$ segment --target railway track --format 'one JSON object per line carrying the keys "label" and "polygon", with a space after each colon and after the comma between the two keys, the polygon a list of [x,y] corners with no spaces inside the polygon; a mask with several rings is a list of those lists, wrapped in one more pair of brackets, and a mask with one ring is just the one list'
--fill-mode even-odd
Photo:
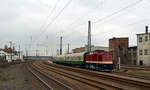
{"label": "railway track", "polygon": [[[66,72],[72,76],[71,72],[72,73],[74,72],[79,73],[75,75],[77,76],[82,75],[82,77],[86,77],[86,79],[87,79],[90,80],[88,79],[92,80],[100,85],[102,84],[102,86],[99,86],[108,90],[108,88],[119,89],[119,90],[121,89],[136,90],[141,90],[141,89],[145,90],[149,90],[150,88],[150,81],[139,79],[127,77],[116,75],[111,74],[107,73],[97,72],[86,70],[75,68],[63,66],[59,65],[51,64],[45,62],[44,64],[47,64],[47,66],[42,66],[44,67],[48,67],[52,69],[56,68],[60,68],[58,69],[61,70],[60,72],[66,73],[65,69],[66,70],[68,71]],[[106,87],[102,87],[105,86],[106,85]],[[81,79],[81,76],[80,77]],[[95,79],[97,80],[94,80]],[[100,81],[102,82],[99,82]]]}
{"label": "railway track", "polygon": [[123,72],[118,72],[120,73],[114,72],[113,74],[125,76],[130,77],[137,78],[141,79],[150,80],[150,75],[149,77],[147,76],[139,76],[128,74],[127,74]]}
{"label": "railway track", "polygon": [[102,82],[95,80],[93,80],[87,77],[84,77],[78,74],[79,73],[74,74],[76,73],[71,73],[67,71],[61,70],[58,69],[60,68],[46,66],[40,63],[38,63],[38,66],[42,67],[44,70],[52,71],[53,72],[66,77],[70,78],[79,82],[81,82],[85,84],[90,86],[91,87],[95,89],[93,90],[100,90],[98,89],[103,90],[123,90],[121,88],[106,84]]}
{"label": "railway track", "polygon": [[51,77],[45,73],[42,72],[35,67],[30,63],[31,64],[26,65],[27,70],[31,73],[32,73],[32,75],[36,77],[47,89],[48,90],[74,90],[70,87],[69,87],[66,85],[57,80],[52,77]]}
{"label": "railway track", "polygon": [[60,65],[50,64],[46,62],[42,63],[43,62],[39,62],[34,65],[37,65],[39,67],[44,69],[45,70],[53,72],[61,75],[75,80],[79,82],[83,82],[82,83],[90,85],[90,86],[98,89],[113,90],[120,90],[124,89],[129,90],[139,90],[143,89],[144,90],[149,90],[150,88],[150,82],[145,80],[132,78],[128,77],[127,77],[116,75],[111,74],[107,73],[97,72],[86,70],[75,68],[63,66]]}
{"label": "railway track", "polygon": [[126,69],[139,70],[141,70],[150,71],[150,67],[145,67],[133,66],[121,66],[121,68]]}

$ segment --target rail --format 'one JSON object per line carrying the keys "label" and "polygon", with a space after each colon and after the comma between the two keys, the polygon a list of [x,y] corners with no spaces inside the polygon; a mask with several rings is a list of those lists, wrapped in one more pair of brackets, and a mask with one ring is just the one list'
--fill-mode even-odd
{"label": "rail", "polygon": [[[31,68],[33,69],[42,75],[50,80],[51,80],[57,84],[58,85],[62,87],[63,88],[65,88],[65,90],[74,90],[72,88],[62,83],[54,78],[50,76],[45,73],[43,73],[43,72],[39,70],[34,67]],[[31,66],[31,65],[30,64],[30,66]]]}
{"label": "rail", "polygon": [[30,67],[26,65],[27,70],[40,81],[48,90],[53,90],[53,88],[49,85],[36,74],[32,71]]}

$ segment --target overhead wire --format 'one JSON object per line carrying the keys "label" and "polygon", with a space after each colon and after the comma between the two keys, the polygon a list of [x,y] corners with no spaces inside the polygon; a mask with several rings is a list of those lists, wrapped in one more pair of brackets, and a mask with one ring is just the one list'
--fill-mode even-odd
{"label": "overhead wire", "polygon": [[41,27],[40,29],[41,31],[44,27],[49,18],[53,15],[53,13],[57,6],[60,0],[57,0],[54,6],[51,11],[50,11],[48,15],[44,21],[44,22]]}
{"label": "overhead wire", "polygon": [[[125,10],[129,8],[134,6],[135,5],[136,5],[142,1],[143,0],[139,0],[135,2],[123,8],[122,8],[115,12],[109,15],[102,19],[108,19],[106,17],[110,16],[108,17],[110,17],[119,13],[120,12]],[[125,27],[136,24],[142,22],[149,21],[147,20],[141,20],[143,21],[133,23],[119,27],[119,28],[124,27]],[[96,23],[98,22],[94,22],[94,24]],[[118,29],[118,28],[117,27],[117,29]],[[114,29],[113,28],[113,30],[114,30]]]}
{"label": "overhead wire", "polygon": [[69,0],[67,3],[66,5],[65,3],[65,5],[58,13],[51,21],[51,23],[50,21],[42,31],[39,36],[36,40],[38,40],[44,32],[46,32],[49,26],[51,26],[62,13],[65,9],[73,0]]}
{"label": "overhead wire", "polygon": [[[35,39],[34,40],[32,43],[35,44],[36,41],[40,39],[39,38],[43,35],[42,34],[47,31],[48,27],[51,26],[62,13],[65,9],[73,0],[69,0],[67,3],[66,5],[65,3],[65,5],[58,13],[46,26],[45,29],[43,26],[44,30],[43,28],[40,34],[41,35],[37,35],[39,36]],[[59,0],[58,0],[55,5],[53,9],[52,10],[53,13],[55,9],[58,4]],[[51,15],[47,16],[50,17],[50,16]]]}
{"label": "overhead wire", "polygon": [[[98,8],[99,8],[99,4],[97,5],[89,11],[84,14],[84,15],[80,16],[72,22],[70,22],[72,23],[68,25],[69,27],[75,24],[75,23],[83,18],[85,18],[85,16],[86,14],[86,17],[92,13]],[[103,5],[104,1],[99,2]],[[75,32],[77,31],[75,31],[73,32],[69,34],[71,34]],[[83,23],[82,25],[84,25]],[[75,29],[77,30],[77,28]],[[64,30],[66,30],[65,28]],[[98,0],[98,1],[99,1],[100,0]],[[81,25],[80,24],[80,26],[81,26]]]}
{"label": "overhead wire", "polygon": [[[97,23],[103,20],[108,19],[108,18],[113,16],[125,10],[134,6],[138,4],[142,1],[144,0],[138,0],[130,4],[129,5],[122,8],[106,16],[102,18],[97,20],[98,21],[93,22],[92,25]],[[71,34],[75,32],[77,31],[72,32]],[[80,26],[81,26],[81,25],[80,24]],[[79,27],[79,26],[78,25],[78,27]],[[77,30],[77,29],[76,28],[76,30]]]}
{"label": "overhead wire", "polygon": [[[125,28],[129,28],[127,27],[131,26],[141,23],[145,22],[150,21],[150,18],[148,19],[141,20],[133,23],[131,23],[117,27],[118,28],[108,29],[112,31],[112,30],[116,30],[120,29],[123,30]],[[105,32],[100,32],[103,33]],[[108,32],[108,31],[107,30],[107,32]]]}
{"label": "overhead wire", "polygon": [[138,0],[134,2],[135,3],[130,4],[127,6],[122,8],[117,11],[116,11],[111,14],[97,20],[98,21],[93,22],[93,24],[95,24],[109,18],[110,17],[111,17],[125,10],[134,6],[138,4],[142,1],[144,0]]}
{"label": "overhead wire", "polygon": [[[133,23],[129,23],[129,24],[123,25],[113,29],[108,29],[112,31],[112,30],[121,30],[121,31],[124,30],[125,28],[133,27],[135,25],[139,24],[144,22],[150,21],[150,18],[148,19],[141,20]],[[96,44],[99,44],[99,43],[92,42]],[[100,32],[100,33],[104,33],[104,32]],[[108,31],[105,32],[109,33]],[[111,33],[111,32],[110,33]],[[96,35],[96,34],[95,34]]]}
{"label": "overhead wire", "polygon": [[[98,22],[102,21],[109,18],[108,18],[113,16],[131,7],[133,7],[135,5],[144,0],[139,0],[125,7],[118,10],[119,10],[111,14],[106,16],[102,18],[97,20],[97,21],[93,22],[93,24],[99,23]],[[52,21],[47,26],[46,28],[44,28],[45,31],[44,32],[46,31],[49,26],[51,26],[51,24],[53,24],[53,22],[55,22],[55,20],[57,19],[58,16],[59,16],[59,14],[61,14],[61,11],[63,11],[63,10],[65,7],[57,14],[57,16],[54,19],[52,19]],[[69,0],[72,1],[72,0]],[[67,6],[66,6],[67,7]],[[41,36],[41,35],[40,35]]]}
{"label": "overhead wire", "polygon": [[[49,12],[47,17],[45,19],[43,23],[41,24],[40,31],[42,30],[49,19],[53,14],[53,13],[57,6],[60,1],[61,0],[57,0],[53,8],[52,9],[52,10],[49,9],[50,12]],[[35,40],[32,42],[31,41],[31,46],[32,44]]]}
{"label": "overhead wire", "polygon": [[74,24],[76,22],[80,20],[85,17],[86,14],[87,16],[94,12],[99,6],[99,4],[97,5],[89,11],[81,16],[80,16],[76,19],[70,24],[69,25],[69,26]]}

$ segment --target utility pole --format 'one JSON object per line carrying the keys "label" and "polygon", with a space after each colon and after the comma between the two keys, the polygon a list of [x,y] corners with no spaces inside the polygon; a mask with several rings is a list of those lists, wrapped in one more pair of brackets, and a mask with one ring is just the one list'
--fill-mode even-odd
{"label": "utility pole", "polygon": [[26,57],[28,57],[28,51],[26,47]]}
{"label": "utility pole", "polygon": [[69,42],[68,45],[68,49],[67,53],[69,54]]}
{"label": "utility pole", "polygon": [[119,44],[118,51],[118,70],[120,70],[120,48],[121,48]]}
{"label": "utility pole", "polygon": [[20,44],[19,47],[19,60],[20,58],[20,51],[21,53],[20,48]]}
{"label": "utility pole", "polygon": [[13,46],[12,48],[15,52],[15,43],[13,43]]}
{"label": "utility pole", "polygon": [[87,51],[90,52],[91,50],[91,21],[88,21],[88,46]]}
{"label": "utility pole", "polygon": [[60,38],[60,55],[62,55],[62,35]]}
{"label": "utility pole", "polygon": [[57,56],[59,56],[59,49],[56,50]]}
{"label": "utility pole", "polygon": [[38,50],[36,50],[36,58],[38,55]]}
{"label": "utility pole", "polygon": [[12,41],[8,42],[10,43],[10,48],[12,48]]}
{"label": "utility pole", "polygon": [[[10,41],[10,48],[11,50],[12,48],[12,41]],[[12,50],[11,51],[11,58],[10,56],[11,60],[12,62],[12,52],[13,54]]]}

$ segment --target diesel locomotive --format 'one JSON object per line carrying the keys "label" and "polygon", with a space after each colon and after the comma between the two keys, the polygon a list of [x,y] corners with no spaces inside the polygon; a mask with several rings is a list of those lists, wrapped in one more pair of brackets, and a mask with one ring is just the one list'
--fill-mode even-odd
{"label": "diesel locomotive", "polygon": [[68,65],[73,66],[77,66],[75,65],[90,69],[93,69],[103,71],[112,71],[113,69],[113,65],[114,67],[113,63],[112,54],[108,52],[101,50],[94,50],[96,51],[81,53],[77,53],[62,55],[54,57],[53,56],[54,60],[54,63]]}

